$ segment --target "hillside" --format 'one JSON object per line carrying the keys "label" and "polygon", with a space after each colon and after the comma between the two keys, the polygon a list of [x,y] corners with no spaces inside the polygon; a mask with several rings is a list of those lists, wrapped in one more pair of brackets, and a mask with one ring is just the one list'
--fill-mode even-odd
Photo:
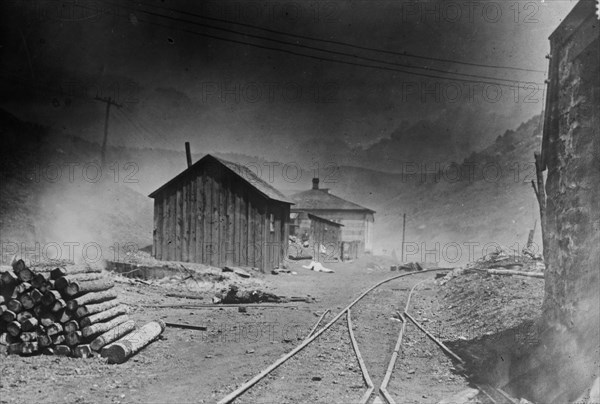
{"label": "hillside", "polygon": [[[459,264],[482,256],[482,247],[494,243],[511,248],[522,248],[527,239],[528,233],[538,220],[535,242],[541,246],[541,237],[539,229],[539,213],[535,196],[530,183],[535,177],[533,153],[538,150],[541,142],[540,128],[538,124],[539,117],[535,117],[520,125],[515,131],[510,130],[498,137],[494,143],[480,152],[473,154],[461,164],[461,176],[455,168],[439,175],[437,184],[430,175],[422,184],[414,180],[405,182],[406,188],[394,198],[382,203],[378,210],[375,238],[380,248],[400,250],[402,222],[401,213],[407,213],[407,241],[418,245],[419,253],[409,256],[409,260],[426,260],[455,261]],[[426,250],[436,250],[436,243],[440,243],[437,260],[433,251],[427,254]],[[467,243],[478,243],[470,247]]]}
{"label": "hillside", "polygon": [[[322,188],[328,188],[335,194],[377,211],[375,227],[375,252],[389,254],[394,248],[400,257],[402,214],[407,213],[407,242],[414,243],[407,251],[418,248],[415,254],[407,255],[409,261],[453,261],[458,251],[462,253],[456,263],[463,263],[482,251],[470,249],[465,243],[497,243],[504,246],[522,246],[538,215],[537,206],[530,182],[534,177],[533,152],[538,149],[540,140],[537,116],[513,130],[507,131],[488,147],[470,156],[459,165],[411,162],[403,164],[403,173],[389,173],[339,164],[334,161],[314,162],[312,166],[300,168],[296,162],[269,162],[258,157],[235,153],[213,153],[219,157],[244,164],[283,192],[289,194],[310,188],[312,176],[320,176]],[[87,177],[94,179],[100,146],[74,136],[58,135],[43,127],[23,122],[4,112],[1,117],[3,138],[7,140],[2,152],[3,185],[0,196],[2,240],[38,242],[94,241],[104,246],[131,242],[142,248],[151,243],[152,221],[152,200],[146,195],[186,168],[185,152],[164,150],[108,147],[107,158],[108,167],[96,182],[85,180],[83,170],[87,166]],[[202,157],[203,153],[194,153],[193,161]],[[458,243],[460,251],[453,244],[444,249],[445,243]],[[57,167],[60,167],[61,178],[55,179]],[[435,243],[440,243],[437,255]],[[538,224],[537,242],[540,237]]]}
{"label": "hillside", "polygon": [[[0,190],[0,240],[3,246],[2,261],[9,260],[14,248],[38,255],[66,258],[73,254],[75,258],[81,258],[84,244],[93,242],[86,254],[91,261],[98,253],[104,258],[115,257],[115,245],[122,251],[125,244],[132,243],[141,248],[151,243],[152,207],[149,199],[126,185],[110,171],[98,171],[98,146],[73,137],[68,139],[55,137],[48,128],[23,122],[8,114],[0,111],[0,130],[3,142],[0,154],[2,178]],[[69,254],[69,243],[75,243],[72,248]]]}

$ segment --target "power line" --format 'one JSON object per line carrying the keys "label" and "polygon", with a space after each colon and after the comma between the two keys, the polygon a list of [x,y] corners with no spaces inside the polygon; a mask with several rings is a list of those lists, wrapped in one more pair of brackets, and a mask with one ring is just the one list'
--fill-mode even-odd
{"label": "power line", "polygon": [[[127,118],[134,129],[141,132],[145,132],[135,125],[121,109],[122,105],[119,105],[109,98],[93,97],[87,95],[72,93],[66,93],[60,89],[55,88],[44,84],[38,81],[34,82],[6,72],[0,71],[0,76],[18,83],[20,85],[31,90],[44,95],[48,95],[56,97],[60,96],[64,96],[67,98],[74,98],[87,101],[100,101],[107,102],[107,109],[111,103],[118,107],[115,111],[121,113],[123,117]],[[106,150],[106,137],[105,137],[101,146],[101,161],[104,161]],[[118,121],[123,122],[123,118],[118,114],[111,115]],[[106,121],[105,123],[105,131],[106,129]],[[135,136],[139,138],[139,134]]]}
{"label": "power line", "polygon": [[126,122],[144,137],[145,133],[149,133],[149,132],[143,129],[136,123],[126,114],[124,112],[120,111],[121,112],[120,116],[123,121],[128,121]]}
{"label": "power line", "polygon": [[284,45],[288,45],[331,54],[345,56],[367,61],[414,69],[437,72],[440,73],[457,75],[464,77],[469,77],[487,80],[494,80],[503,81],[511,83],[532,83],[538,85],[542,85],[542,83],[526,82],[519,80],[513,80],[496,77],[486,76],[448,71],[443,69],[416,66],[379,59],[371,58],[349,53],[325,49],[312,46],[295,43],[247,33],[207,24],[200,23],[193,21],[170,16],[141,9],[134,8],[103,1],[104,3],[132,11],[136,11],[163,18],[179,22],[183,22],[205,28],[213,29],[257,39],[270,41]]}
{"label": "power line", "polygon": [[63,96],[66,98],[72,98],[79,99],[83,101],[103,101],[119,107],[115,110],[120,113],[122,117],[119,119],[119,114],[111,115],[122,122],[123,116],[133,128],[141,133],[146,133],[154,135],[158,137],[164,137],[165,134],[149,129],[138,120],[138,125],[121,109],[122,105],[118,105],[111,99],[109,103],[109,98],[102,98],[98,96],[94,97],[79,93],[64,92],[61,88],[57,88],[44,84],[38,80],[33,82],[29,80],[5,71],[0,70],[0,77],[10,81],[30,90],[42,95],[46,95],[57,98]]}
{"label": "power line", "polygon": [[147,6],[163,10],[191,16],[212,21],[241,26],[275,34],[308,40],[344,46],[368,51],[388,54],[397,56],[457,64],[479,67],[501,69],[506,69],[529,72],[542,73],[546,72],[542,70],[531,69],[509,66],[494,65],[439,58],[424,56],[406,52],[400,52],[383,49],[362,46],[355,44],[340,41],[330,40],[286,32],[267,28],[251,24],[239,22],[218,18],[201,15],[196,13],[148,4]]}
{"label": "power line", "polygon": [[118,110],[120,113],[120,117],[118,114],[114,115],[120,118],[121,122],[134,128],[134,132],[132,132],[140,143],[140,144],[146,144],[149,142],[147,136],[148,135],[152,135],[156,138],[163,138],[167,136],[165,134],[152,131],[146,128],[138,118],[137,120],[123,111],[122,110]]}
{"label": "power line", "polygon": [[142,123],[140,119],[135,120],[131,117],[123,112],[122,111],[122,116],[141,133],[144,133],[156,136],[157,137],[165,137],[165,135],[152,130],[150,130],[144,125]]}
{"label": "power line", "polygon": [[[39,80],[34,82],[4,71],[0,71],[0,77],[11,80],[12,82],[16,82],[21,86],[29,89],[43,95],[49,95],[55,97],[63,96],[67,98],[74,98],[86,101],[97,101],[101,97],[93,97],[78,93],[72,93],[68,92],[66,93],[60,89],[41,83]],[[140,132],[149,132],[148,130],[144,130],[134,125],[134,124],[122,110],[121,108],[117,108],[116,111],[121,113],[123,117],[127,118],[133,127]],[[119,120],[119,114],[112,115]],[[100,99],[101,101],[105,101],[104,99]]]}
{"label": "power line", "polygon": [[165,137],[167,136],[163,133],[154,129],[147,129],[149,128],[145,125],[145,121],[138,117],[137,121],[140,126],[148,133],[153,134],[156,136],[161,137]]}
{"label": "power line", "polygon": [[121,110],[116,110],[121,113],[119,114],[115,114],[115,117],[122,122],[122,124],[131,126],[134,130],[132,133],[135,135],[138,140],[142,140],[146,141],[144,134],[144,131],[138,126]]}
{"label": "power line", "polygon": [[[138,18],[138,21],[168,29],[174,29],[209,38],[268,50],[277,51],[303,57],[314,59],[321,61],[327,61],[355,66],[364,67],[397,72],[424,77],[458,81],[463,82],[487,84],[507,87],[511,88],[520,87],[515,84],[522,84],[531,85],[529,84],[541,85],[541,83],[527,82],[482,76],[468,75],[483,78],[484,80],[475,80],[421,73],[400,69],[352,62],[295,52],[287,49],[276,48],[243,41],[234,39],[226,38],[178,27],[174,28],[170,26]],[[203,25],[151,12],[143,11],[142,12],[153,15],[182,22],[187,22],[193,25]],[[513,83],[512,85],[490,81],[488,80],[498,80]],[[443,71],[444,73],[456,75],[463,75],[465,74]],[[320,51],[327,53],[332,53],[326,50],[315,48]],[[285,44],[296,46],[296,44],[290,43]],[[358,57],[350,54],[348,56]],[[410,66],[406,66],[410,68],[417,68]],[[260,38],[270,40],[269,38]],[[391,63],[389,62],[380,62],[383,63]],[[241,35],[250,36],[246,34]]]}

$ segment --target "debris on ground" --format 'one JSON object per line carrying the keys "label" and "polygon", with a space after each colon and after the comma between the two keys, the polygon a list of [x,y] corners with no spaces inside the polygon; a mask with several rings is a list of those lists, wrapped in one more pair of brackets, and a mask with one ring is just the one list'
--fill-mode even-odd
{"label": "debris on ground", "polygon": [[544,278],[544,273],[545,267],[542,256],[534,254],[526,248],[520,254],[515,251],[512,252],[505,248],[500,247],[476,261],[468,263],[464,268],[456,268],[449,272],[440,280],[440,284],[443,285],[450,280],[465,273],[476,271],[490,275],[513,275],[540,278]]}
{"label": "debris on ground", "polygon": [[474,262],[469,263],[466,267],[468,269],[499,269],[518,270],[536,272],[545,270],[545,267],[542,256],[538,254],[534,254],[529,250],[525,248],[521,253],[502,247],[497,247],[494,251],[485,255],[485,256]]}
{"label": "debris on ground", "polygon": [[511,276],[513,275],[530,277],[539,278],[545,278],[545,277],[543,272],[533,272],[514,270],[492,269],[488,269],[484,271],[492,275],[506,275]]}
{"label": "debris on ground", "polygon": [[271,274],[276,275],[284,273],[285,274],[297,275],[297,272],[286,269],[273,269],[271,272]]}
{"label": "debris on ground", "polygon": [[113,289],[114,282],[102,269],[71,263],[55,266],[56,262],[42,264],[33,268],[21,259],[14,259],[11,267],[4,267],[0,277],[0,339],[9,354],[33,355],[40,354],[88,357],[93,355],[106,345],[125,338],[135,327],[135,323],[128,317],[128,307],[120,303]]}
{"label": "debris on ground", "polygon": [[214,297],[213,298],[213,304],[230,304],[251,303],[270,302],[277,303],[285,301],[284,299],[274,294],[257,290],[241,290],[235,285],[230,285],[228,289],[223,290]]}
{"label": "debris on ground", "polygon": [[[465,269],[461,267],[454,269],[443,276],[439,282],[440,286],[445,284],[452,279],[465,273]],[[436,279],[438,279],[437,276]]]}
{"label": "debris on ground", "polygon": [[416,262],[410,262],[410,263],[401,265],[397,268],[400,270],[415,271],[421,271],[424,269],[423,268],[420,263]]}
{"label": "debris on ground", "polygon": [[310,296],[304,297],[293,296],[286,299],[287,301],[292,302],[302,302],[311,303],[316,302],[316,299],[313,297]]}
{"label": "debris on ground", "polygon": [[320,262],[310,261],[312,262],[308,265],[303,265],[303,268],[308,269],[310,269],[316,272],[334,273],[335,271],[331,269],[324,267]]}
{"label": "debris on ground", "polygon": [[249,267],[226,266],[222,268],[198,263],[170,261],[156,261],[147,253],[139,252],[132,256],[136,259],[131,262],[107,261],[104,268],[113,274],[111,278],[116,282],[131,285],[145,285],[151,288],[157,287],[165,290],[165,296],[193,299],[203,297],[209,299],[214,295],[214,291],[229,287],[230,283],[247,288],[260,289],[264,286],[263,274],[255,268]]}
{"label": "debris on ground", "polygon": [[230,272],[234,273],[239,276],[245,278],[249,278],[251,277],[250,273],[249,273],[243,269],[238,267],[226,266],[222,268],[222,272]]}

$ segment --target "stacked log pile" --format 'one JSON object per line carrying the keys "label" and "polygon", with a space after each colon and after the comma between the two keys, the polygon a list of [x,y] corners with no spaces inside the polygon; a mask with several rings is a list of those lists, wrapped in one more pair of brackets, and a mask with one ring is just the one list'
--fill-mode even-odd
{"label": "stacked log pile", "polygon": [[[66,265],[61,267],[32,269],[27,266],[23,260],[14,261],[11,267],[3,267],[0,273],[0,344],[7,345],[7,353],[26,355],[42,354],[88,357],[110,344],[126,337],[136,329],[135,322],[128,317],[128,306],[120,303],[113,288],[113,281],[99,269],[78,265]],[[164,324],[159,334],[153,333],[146,338],[147,344],[157,337],[164,328]]]}

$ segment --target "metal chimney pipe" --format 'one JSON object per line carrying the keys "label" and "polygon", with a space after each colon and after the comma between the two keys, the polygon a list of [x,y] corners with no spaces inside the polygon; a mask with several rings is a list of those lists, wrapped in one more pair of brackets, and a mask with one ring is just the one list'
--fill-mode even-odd
{"label": "metal chimney pipe", "polygon": [[190,143],[189,142],[185,142],[186,155],[187,159],[187,164],[188,168],[192,166],[192,158],[191,154]]}

